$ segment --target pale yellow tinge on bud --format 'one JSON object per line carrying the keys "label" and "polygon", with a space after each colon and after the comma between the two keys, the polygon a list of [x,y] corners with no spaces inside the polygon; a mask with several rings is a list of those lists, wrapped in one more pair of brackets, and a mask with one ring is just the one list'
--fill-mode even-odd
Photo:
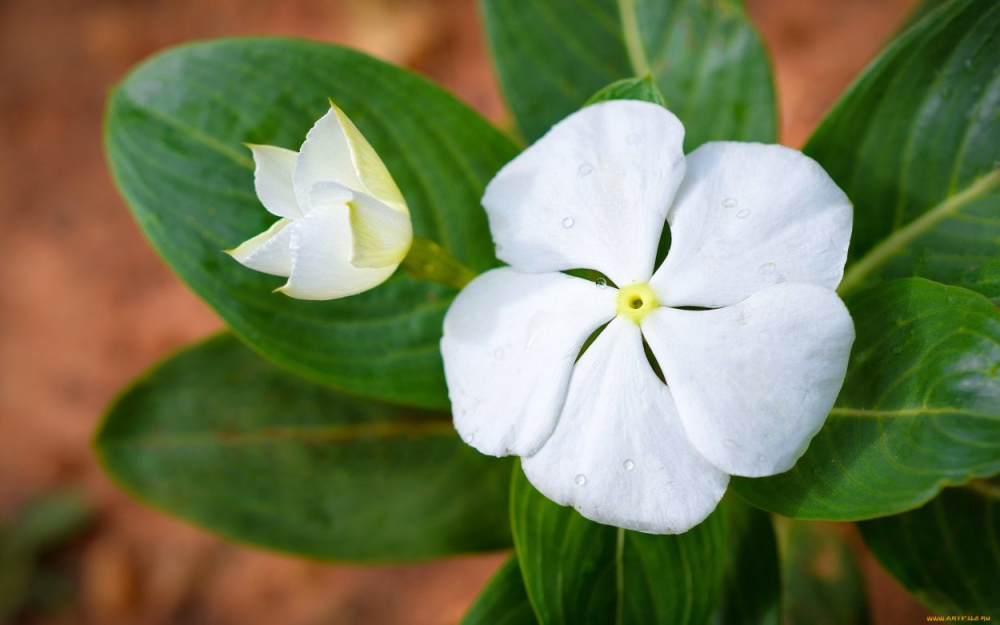
{"label": "pale yellow tinge on bud", "polygon": [[406,256],[413,238],[409,211],[402,195],[381,159],[349,118],[331,102],[331,109],[310,130],[299,152],[273,146],[249,145],[256,163],[255,189],[265,209],[281,219],[265,232],[252,238],[228,253],[245,266],[266,273],[287,277],[289,281],[277,290],[292,297],[315,300],[340,298],[369,290],[388,279]]}

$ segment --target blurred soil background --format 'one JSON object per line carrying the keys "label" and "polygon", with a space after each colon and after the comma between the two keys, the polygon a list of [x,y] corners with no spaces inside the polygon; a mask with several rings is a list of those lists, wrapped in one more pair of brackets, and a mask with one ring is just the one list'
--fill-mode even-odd
{"label": "blurred soil background", "polygon": [[[506,554],[471,557],[417,566],[361,568],[310,563],[221,542],[205,532],[146,509],[126,498],[102,475],[87,444],[105,406],[134,377],[169,352],[222,328],[219,319],[166,268],[142,237],[112,185],[101,150],[101,123],[107,91],[138,61],[168,46],[202,38],[247,34],[292,35],[348,45],[430,76],[497,123],[508,123],[486,51],[474,0],[0,0],[0,252],[0,505],[0,525],[8,523],[31,502],[50,491],[69,488],[81,493],[95,509],[90,527],[49,563],[70,583],[54,587],[56,608],[33,610],[18,622],[37,624],[388,624],[423,625],[455,623]],[[773,53],[781,105],[781,142],[799,147],[828,107],[905,19],[916,0],[749,0],[750,12]],[[876,624],[916,623],[925,615],[868,557],[864,562]]]}

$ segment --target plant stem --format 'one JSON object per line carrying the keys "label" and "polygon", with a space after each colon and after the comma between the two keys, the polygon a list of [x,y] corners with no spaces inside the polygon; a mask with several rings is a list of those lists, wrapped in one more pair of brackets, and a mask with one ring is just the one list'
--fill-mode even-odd
{"label": "plant stem", "polygon": [[435,242],[419,237],[414,237],[410,250],[402,263],[404,270],[415,279],[431,281],[458,289],[462,288],[478,275],[454,258],[443,248]]}

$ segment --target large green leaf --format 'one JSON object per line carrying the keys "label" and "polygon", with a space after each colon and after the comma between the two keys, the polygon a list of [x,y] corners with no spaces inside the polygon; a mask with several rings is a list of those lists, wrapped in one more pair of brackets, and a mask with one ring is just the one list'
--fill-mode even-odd
{"label": "large green leaf", "polygon": [[710,617],[722,591],[727,541],[725,515],[718,511],[692,530],[680,535],[649,535],[591,522],[571,508],[557,505],[536,491],[519,469],[515,469],[511,493],[511,516],[515,544],[527,592],[540,623],[576,625],[618,623],[672,624],[703,623]]}
{"label": "large green leaf", "polygon": [[731,485],[754,504],[788,516],[809,519],[855,520],[887,515],[914,508],[931,499],[942,487],[1000,473],[1000,311],[987,298],[962,288],[943,286],[916,277],[887,283],[847,299],[858,332],[844,386],[828,421],[793,469],[785,474],[763,479],[734,478]]}
{"label": "large green leaf", "polygon": [[313,557],[360,561],[401,561],[508,547],[511,543],[507,509],[510,462],[484,456],[459,441],[448,415],[388,406],[346,396],[302,380],[263,361],[229,335],[222,335],[169,359],[142,378],[114,404],[96,436],[95,447],[102,465],[123,489],[151,505],[195,523],[232,540]]}
{"label": "large green leaf", "polygon": [[527,595],[516,554],[502,565],[488,583],[462,620],[462,625],[537,625],[537,620]]}
{"label": "large green leaf", "polygon": [[854,555],[843,534],[830,524],[823,524],[785,521],[778,524],[782,555],[784,623],[788,625],[863,625],[868,622],[868,601],[863,577]]}
{"label": "large green leaf", "polygon": [[594,92],[619,79],[651,74],[664,95],[668,106],[684,122],[687,133],[685,145],[688,151],[708,140],[724,139],[774,142],[776,130],[775,100],[769,64],[763,45],[748,20],[742,2],[734,0],[480,0],[501,85],[525,138],[533,142],[557,121],[580,108]]}
{"label": "large green leaf", "polygon": [[996,480],[988,482],[975,482],[963,488],[944,490],[936,499],[917,510],[903,514],[860,524],[865,541],[877,558],[902,585],[929,608],[943,615],[972,615],[1000,617],[1000,484]]}
{"label": "large green leaf", "polygon": [[991,297],[1000,296],[996,282],[981,282],[976,276],[983,265],[1000,258],[1000,73],[1000,4],[993,0],[954,0],[927,15],[906,32],[881,55],[829,114],[805,147],[805,152],[818,160],[850,197],[856,207],[848,270],[840,289],[845,293],[885,279],[920,275],[942,283],[967,285]]}
{"label": "large green leaf", "polygon": [[443,315],[456,291],[410,280],[401,271],[385,285],[353,298],[324,302],[299,301],[270,292],[284,280],[245,269],[222,253],[263,230],[274,220],[257,200],[253,187],[253,163],[244,141],[298,149],[311,125],[328,109],[330,97],[350,116],[384,160],[410,206],[415,234],[437,241],[467,266],[482,271],[496,264],[486,218],[478,203],[484,186],[498,168],[517,153],[513,145],[466,106],[419,77],[355,52],[323,44],[277,39],[244,39],[203,43],[171,50],[141,65],[112,93],[106,121],[106,148],[113,173],[138,222],[159,253],[197,293],[206,300],[241,337],[269,359],[310,378],[350,392],[423,407],[446,407],[447,398],[438,346]]}
{"label": "large green leaf", "polygon": [[710,622],[714,625],[778,625],[781,621],[781,581],[775,532],[768,514],[746,504],[737,497],[730,494],[723,498],[721,505],[727,521],[727,556],[723,590],[718,604]]}

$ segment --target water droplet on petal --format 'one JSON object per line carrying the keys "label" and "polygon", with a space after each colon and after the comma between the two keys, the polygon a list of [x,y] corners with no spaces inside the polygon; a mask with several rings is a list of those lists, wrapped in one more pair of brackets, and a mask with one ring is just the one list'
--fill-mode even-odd
{"label": "water droplet on petal", "polygon": [[730,198],[723,199],[722,206],[726,208],[733,208],[738,205],[738,201],[734,198]]}
{"label": "water droplet on petal", "polygon": [[633,470],[635,466],[633,461],[629,459],[625,460],[623,464],[623,468],[627,471],[629,471]]}
{"label": "water droplet on petal", "polygon": [[736,218],[740,219],[744,219],[749,216],[750,212],[749,210],[745,209],[743,209],[736,214]]}
{"label": "water droplet on petal", "polygon": [[607,282],[604,278],[600,278],[596,280],[596,286],[599,288],[604,288],[607,286]]}
{"label": "water droplet on petal", "polygon": [[562,220],[562,226],[567,229],[572,228],[575,222],[573,218],[571,217],[567,217]]}
{"label": "water droplet on petal", "polygon": [[578,171],[578,177],[584,177],[588,175],[593,172],[593,166],[589,164],[585,163],[579,166]]}
{"label": "water droplet on petal", "polygon": [[584,486],[587,482],[587,478],[582,474],[580,474],[575,477],[574,482],[579,486]]}
{"label": "water droplet on petal", "polygon": [[496,348],[494,351],[494,355],[495,359],[500,360],[504,359],[505,353],[505,352],[503,348]]}
{"label": "water droplet on petal", "polygon": [[464,440],[466,444],[470,444],[473,442],[474,438],[474,434],[469,433],[471,434],[467,434],[464,438]]}

